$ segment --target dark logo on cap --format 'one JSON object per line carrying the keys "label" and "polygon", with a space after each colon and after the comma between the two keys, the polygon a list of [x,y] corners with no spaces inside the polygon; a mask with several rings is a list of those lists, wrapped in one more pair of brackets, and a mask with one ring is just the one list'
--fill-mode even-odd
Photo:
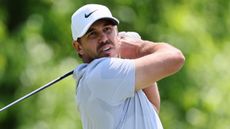
{"label": "dark logo on cap", "polygon": [[85,14],[85,18],[87,18],[97,10],[95,10],[87,14]]}

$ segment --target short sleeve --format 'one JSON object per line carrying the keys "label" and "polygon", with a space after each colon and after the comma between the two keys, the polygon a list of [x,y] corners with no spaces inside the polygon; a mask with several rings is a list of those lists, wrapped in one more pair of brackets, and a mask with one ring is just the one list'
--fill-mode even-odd
{"label": "short sleeve", "polygon": [[90,71],[88,71],[87,84],[92,93],[97,97],[102,100],[106,102],[114,105],[118,104],[127,98],[130,97],[134,96],[135,88],[135,66],[134,61],[128,59],[110,58],[104,58],[98,62],[94,65],[92,65],[92,67]]}

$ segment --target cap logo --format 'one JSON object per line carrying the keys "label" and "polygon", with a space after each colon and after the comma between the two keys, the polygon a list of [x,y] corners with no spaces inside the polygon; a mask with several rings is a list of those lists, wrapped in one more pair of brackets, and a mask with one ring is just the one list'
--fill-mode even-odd
{"label": "cap logo", "polygon": [[97,10],[95,10],[87,14],[85,14],[85,18],[87,18]]}

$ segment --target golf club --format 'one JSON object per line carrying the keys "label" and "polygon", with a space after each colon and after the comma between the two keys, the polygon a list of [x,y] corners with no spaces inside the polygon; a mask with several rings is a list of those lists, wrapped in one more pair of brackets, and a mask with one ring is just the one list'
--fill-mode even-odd
{"label": "golf club", "polygon": [[17,103],[18,103],[23,100],[41,91],[42,90],[43,90],[48,87],[63,79],[72,74],[73,74],[73,70],[56,79],[52,81],[37,89],[33,91],[18,99],[11,103],[0,109],[0,113],[1,112],[6,109],[16,104]]}

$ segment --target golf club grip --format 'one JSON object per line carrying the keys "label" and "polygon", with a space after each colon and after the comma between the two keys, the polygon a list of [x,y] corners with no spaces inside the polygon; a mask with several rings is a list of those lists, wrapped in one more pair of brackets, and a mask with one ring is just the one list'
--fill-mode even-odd
{"label": "golf club grip", "polygon": [[52,81],[37,89],[31,92],[20,98],[16,100],[4,107],[0,109],[0,113],[1,112],[6,109],[12,106],[17,103],[18,103],[23,100],[35,94],[48,87],[65,78],[68,76],[73,74],[74,70],[71,71],[56,79]]}

